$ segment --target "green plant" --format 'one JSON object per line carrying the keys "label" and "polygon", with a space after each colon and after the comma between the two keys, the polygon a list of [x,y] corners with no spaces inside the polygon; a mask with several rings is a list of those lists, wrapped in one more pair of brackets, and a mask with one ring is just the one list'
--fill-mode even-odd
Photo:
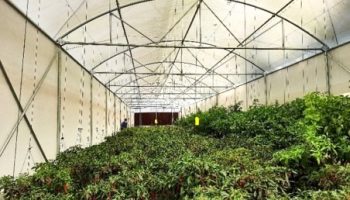
{"label": "green plant", "polygon": [[[107,137],[105,142],[85,149],[73,147],[58,155],[56,160],[35,166],[33,175],[23,174],[16,178],[8,176],[0,178],[0,189],[6,199],[148,199],[157,200],[173,199],[349,199],[350,195],[350,137],[349,133],[350,127],[350,101],[348,97],[340,97],[313,93],[302,98],[283,105],[264,106],[256,104],[247,111],[242,111],[238,105],[230,108],[215,107],[206,112],[200,112],[179,120],[177,126],[126,129],[112,137]],[[194,116],[198,116],[202,119],[199,127],[194,126]]]}

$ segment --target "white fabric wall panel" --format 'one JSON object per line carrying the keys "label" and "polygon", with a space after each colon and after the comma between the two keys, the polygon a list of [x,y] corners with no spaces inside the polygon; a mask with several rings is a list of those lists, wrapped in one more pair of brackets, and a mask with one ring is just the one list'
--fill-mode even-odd
{"label": "white fabric wall panel", "polygon": [[345,45],[329,53],[330,74],[331,92],[334,94],[341,95],[339,94],[349,93],[350,89],[350,59],[349,55],[350,49],[350,45]]}
{"label": "white fabric wall panel", "polygon": [[234,93],[234,89],[227,91],[218,95],[218,104],[219,106],[223,106],[228,107],[228,106],[233,105],[235,104]]}
{"label": "white fabric wall panel", "polygon": [[107,135],[109,136],[116,132],[116,121],[115,116],[116,112],[115,107],[116,106],[115,103],[114,95],[109,91],[107,91]]}
{"label": "white fabric wall panel", "polygon": [[116,126],[116,131],[119,131],[120,130],[121,116],[121,103],[119,98],[115,98],[116,112],[115,122]]}
{"label": "white fabric wall panel", "polygon": [[208,102],[211,100],[207,98],[208,99],[206,99],[203,101],[204,105],[203,111],[207,111],[208,110],[208,106],[210,109],[210,105],[209,107],[208,105]]}
{"label": "white fabric wall panel", "polygon": [[99,84],[96,80],[94,80],[92,89],[93,93],[93,101],[92,99],[93,107],[93,138],[92,142],[93,144],[97,144],[103,141],[105,136],[106,131],[105,122],[105,113],[106,105],[105,100],[106,102],[105,88]]}
{"label": "white fabric wall panel", "polygon": [[[7,106],[2,106],[0,114],[1,128],[0,133],[0,145],[4,145],[4,143],[17,119],[17,111],[18,109],[8,86],[6,82],[2,73],[0,73],[0,93],[1,97],[0,100],[0,105],[5,105]],[[10,141],[2,156],[0,156],[0,163],[7,163],[1,165],[0,170],[0,176],[12,174],[13,172],[14,157],[15,147],[15,136]],[[24,134],[29,134],[28,132]]]}
{"label": "white fabric wall panel", "polygon": [[[265,97],[265,83],[264,78],[260,78],[245,85],[240,85],[234,92],[228,91],[218,95],[219,105],[227,106],[230,104],[226,103],[226,98],[233,98],[236,103],[242,102],[243,109],[247,109],[246,105],[251,106],[253,103],[254,99],[258,99],[259,104],[265,104],[265,98],[267,98],[268,104],[281,103],[289,102],[299,97],[301,97],[311,92],[327,92],[327,60],[325,54],[318,55],[285,68],[267,75],[266,79],[267,85],[267,97]],[[331,94],[338,95],[345,94],[350,92],[350,60],[348,53],[350,50],[350,44],[347,44],[331,50],[328,54],[328,59],[330,74],[330,90]],[[216,105],[212,100],[216,98],[212,97],[209,101],[204,99],[207,109]],[[246,98],[246,93],[249,96]]]}
{"label": "white fabric wall panel", "polygon": [[[32,120],[32,126],[36,133],[40,141],[42,147],[48,159],[53,159],[56,157],[57,151],[56,147],[57,143],[56,137],[57,129],[57,81],[57,62],[54,62],[52,67],[47,76],[42,86],[35,97],[30,109],[28,111],[33,113],[28,113],[28,116],[33,115],[31,116]],[[39,66],[48,66],[47,62],[44,62],[45,64]],[[23,89],[26,90],[26,88]]]}
{"label": "white fabric wall panel", "polygon": [[221,94],[218,95],[218,105],[221,106],[226,106],[226,108],[229,104],[229,100],[230,92],[228,91],[226,92],[225,92]]}
{"label": "white fabric wall panel", "polygon": [[[30,173],[32,172],[32,168],[36,163],[43,162],[45,161],[41,153],[40,152],[38,147],[34,141],[33,137],[31,135],[27,125],[23,122],[22,122],[19,127],[17,142],[17,150],[12,152],[13,153],[8,156],[12,157],[16,157],[16,163],[12,166],[16,169],[14,171],[14,175],[16,175],[22,173]],[[37,136],[43,147],[44,149],[44,141],[43,141],[40,133],[36,132]],[[56,145],[55,145],[51,147],[50,151],[55,151],[56,149]],[[46,154],[47,155],[48,150],[46,149]],[[48,133],[46,134],[50,135],[52,134]],[[7,164],[7,160],[6,158],[6,162]],[[11,157],[10,160],[12,160]]]}
{"label": "white fabric wall panel", "polygon": [[241,103],[242,108],[244,109],[248,108],[246,106],[246,86],[242,85],[244,86],[241,86],[235,89],[235,102],[237,103]]}
{"label": "white fabric wall panel", "polygon": [[[102,141],[105,135],[114,132],[114,125],[119,128],[120,118],[120,102],[99,82],[93,79],[93,122],[91,122],[90,115],[91,76],[87,71],[83,70],[81,66],[64,53],[59,51],[55,44],[32,24],[29,21],[25,32],[25,18],[5,2],[1,0],[0,9],[2,16],[0,20],[0,43],[2,47],[0,54],[0,59],[5,68],[18,98],[20,93],[20,85],[22,84],[21,97],[22,108],[26,105],[34,90],[39,84],[42,77],[44,77],[42,84],[35,95],[32,103],[28,107],[26,114],[41,145],[48,159],[54,159],[58,149],[64,150],[74,145],[79,145],[86,147],[90,145],[90,140],[94,139],[94,144]],[[9,141],[0,158],[0,163],[7,163],[0,165],[0,176],[29,172],[35,163],[45,161],[29,130],[28,126],[23,119],[18,128],[18,136],[16,131],[10,140],[6,140],[17,120],[18,114],[18,108],[2,73],[0,73],[0,105],[2,105],[0,115],[0,148],[4,147],[5,142]],[[23,80],[21,84],[22,59],[24,36],[26,32],[23,68]],[[126,116],[125,111],[127,107],[123,105],[123,115]],[[91,123],[93,127],[93,138],[91,138]],[[60,131],[59,135],[57,128],[59,124]],[[116,109],[118,119],[114,114]],[[114,100],[116,102],[114,110]],[[58,89],[60,85],[60,94]]]}
{"label": "white fabric wall panel", "polygon": [[296,65],[296,66],[288,68],[288,79],[287,94],[286,101],[288,101],[288,102],[293,100],[304,95],[305,95],[304,87],[305,89],[304,78],[305,73],[304,71],[304,67],[303,63],[300,63]]}
{"label": "white fabric wall panel", "polygon": [[[16,96],[21,100],[22,106],[29,105],[26,114],[48,159],[54,158],[56,154],[56,134],[57,89],[57,52],[55,46],[44,36],[32,26],[27,27],[23,65],[23,76],[22,89],[20,93],[24,34],[25,21],[4,2],[0,2],[0,11],[2,15],[0,22],[1,29],[0,34],[0,42],[2,45],[2,50],[0,53],[0,58],[9,76],[12,85],[16,91]],[[43,157],[39,151],[38,147],[29,131],[26,123],[23,119],[18,128],[18,132],[15,131],[3,155],[0,157],[1,163],[7,163],[0,166],[0,175],[14,174],[15,175],[22,172],[28,172],[35,163],[44,161]],[[2,111],[0,117],[1,121],[0,140],[0,145],[3,145],[12,128],[15,124],[17,120],[18,108],[12,95],[9,91],[9,85],[5,83],[1,73],[1,87]],[[44,80],[34,99],[28,104],[30,98],[49,66],[52,68],[47,73],[43,80]]]}
{"label": "white fabric wall panel", "polygon": [[134,126],[134,113],[129,110],[131,109],[128,109],[129,111],[128,110],[130,118],[130,122],[129,126],[132,127]]}
{"label": "white fabric wall panel", "polygon": [[325,92],[327,91],[326,76],[326,66],[325,59],[324,55],[320,55],[307,60],[300,63],[303,67],[305,72],[305,83],[304,81],[305,87],[305,94],[316,91],[321,92]]}
{"label": "white fabric wall panel", "polygon": [[124,103],[122,103],[120,104],[121,114],[121,121],[123,121],[126,117],[127,119],[126,111],[126,107]]}
{"label": "white fabric wall panel", "polygon": [[265,87],[264,78],[261,78],[257,80],[249,83],[247,84],[248,88],[248,106],[252,106],[253,105],[255,100],[256,100],[258,104],[265,104],[266,98],[265,91]]}
{"label": "white fabric wall panel", "polygon": [[205,108],[204,103],[203,101],[197,103],[198,107],[198,110],[204,111]]}
{"label": "white fabric wall panel", "polygon": [[268,104],[273,104],[277,102],[282,105],[285,101],[285,97],[286,79],[286,75],[285,71],[281,70],[267,76],[268,94]]}
{"label": "white fabric wall panel", "polygon": [[[74,61],[66,58],[66,56],[62,56],[61,67],[62,71],[60,77],[61,75],[61,144],[63,145],[61,151],[75,145],[81,145],[85,146],[90,144],[90,133],[89,127],[85,124],[91,120],[84,118],[82,118],[81,113],[82,106],[81,103],[81,79],[77,78],[81,76],[83,72],[75,65]],[[88,99],[90,95],[90,79],[88,77],[83,79],[86,81],[85,86],[89,88],[84,88],[84,97],[85,95]],[[89,108],[83,110],[83,116],[85,113],[89,114]],[[90,102],[85,102],[84,100],[84,105],[89,106]]]}

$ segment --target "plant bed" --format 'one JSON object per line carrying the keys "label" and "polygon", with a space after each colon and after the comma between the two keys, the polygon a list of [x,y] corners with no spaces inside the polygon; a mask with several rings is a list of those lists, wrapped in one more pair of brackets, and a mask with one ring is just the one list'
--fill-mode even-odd
{"label": "plant bed", "polygon": [[[115,136],[106,138],[106,142],[84,149],[73,147],[58,155],[57,160],[43,164],[38,164],[33,175],[24,174],[16,178],[3,176],[0,181],[0,188],[3,192],[5,199],[346,199],[350,199],[350,133],[350,99],[345,97],[326,96],[314,93],[284,105],[261,106],[256,105],[246,112],[241,111],[238,106],[230,108],[213,108],[206,112],[201,112],[179,120],[177,126],[161,127],[135,128],[126,129]],[[202,122],[198,128],[194,126],[194,116],[200,116]]]}

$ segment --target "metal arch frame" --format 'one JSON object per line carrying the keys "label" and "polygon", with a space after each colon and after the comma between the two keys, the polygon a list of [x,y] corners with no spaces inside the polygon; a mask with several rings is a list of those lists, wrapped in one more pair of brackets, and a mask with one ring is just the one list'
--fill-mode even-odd
{"label": "metal arch frame", "polygon": [[238,43],[238,44],[242,44],[241,40],[240,42],[239,40],[232,32],[223,21],[223,20],[220,19],[217,15],[209,6],[204,0],[203,3],[213,15],[221,24],[234,38]]}
{"label": "metal arch frame", "polygon": [[[150,95],[139,98],[134,96],[126,95],[128,96],[123,96],[124,101],[125,100],[127,99],[129,100],[133,99],[134,100],[151,99],[155,99],[157,98],[162,99],[166,99],[170,100],[172,97],[165,95]],[[196,98],[203,99],[208,97],[212,95],[206,94],[206,96],[202,95],[200,96],[196,96],[187,94],[185,95],[184,95],[180,97],[177,98],[180,99],[191,99]],[[125,102],[127,102],[126,100]]]}
{"label": "metal arch frame", "polygon": [[[272,15],[272,17],[276,16],[294,26],[303,32],[310,36],[325,47],[326,47],[326,50],[329,49],[329,46],[323,42],[318,38],[314,35],[309,32],[305,29],[290,20],[289,19],[282,16],[277,13],[275,13],[262,7],[258,6],[248,3],[235,0],[227,0],[230,2],[236,3],[255,8],[259,10],[263,11]],[[119,9],[117,8],[110,10],[94,17],[80,24],[67,32],[61,36],[60,36],[58,40],[59,40],[65,37],[79,28],[95,20],[105,15],[113,12]],[[134,2],[120,7],[120,9],[125,8],[142,3],[148,2],[152,2],[154,0],[141,0],[143,1]],[[241,42],[242,44],[246,42],[246,40],[245,40]]]}
{"label": "metal arch frame", "polygon": [[[198,13],[201,8],[201,3],[202,5],[203,0],[198,0],[198,4],[189,24],[187,29],[185,35],[182,36],[181,45],[182,46],[184,45],[184,41],[185,41],[188,34],[192,27],[194,21]],[[181,50],[181,62],[182,60],[182,49],[179,48],[173,60],[173,63],[169,64],[169,67],[168,65],[169,71],[168,70],[167,74],[172,73],[171,72],[174,66],[177,68],[174,63],[177,59],[180,52]],[[160,91],[162,91],[169,77],[170,76],[166,75],[166,77],[163,82],[161,88],[160,86]],[[158,89],[156,88],[151,92],[153,92]],[[167,36],[168,34],[168,33],[164,35]],[[183,15],[186,16],[187,14]],[[181,21],[182,19],[178,20]],[[188,80],[187,76],[186,79]],[[191,7],[190,11],[192,9]],[[160,41],[162,41],[161,39]]]}
{"label": "metal arch frame", "polygon": [[[242,45],[244,43],[258,31],[263,27],[270,21],[279,13],[283,11],[287,6],[291,4],[294,0],[291,0],[280,9],[275,13],[270,13],[273,15],[269,18],[261,25],[256,29],[248,36],[242,41]],[[235,49],[233,49],[221,59],[213,65],[210,69],[210,70],[214,70],[221,66],[219,64],[227,58]],[[199,79],[192,83],[189,87],[184,90],[183,89],[183,93],[187,91],[191,86],[195,85],[197,81],[203,78],[207,73],[204,73]],[[241,1],[240,3],[242,3]],[[238,46],[240,46],[239,44]]]}
{"label": "metal arch frame", "polygon": [[[125,38],[126,41],[128,45],[128,49],[131,59],[131,61],[133,69],[136,82],[136,83],[139,87],[138,78],[136,72],[134,58],[131,50],[129,41],[127,33],[125,27],[123,18],[121,12],[121,8],[119,2],[119,0],[116,0],[118,14],[119,14],[120,19],[123,31]],[[139,93],[140,93],[140,89],[138,88]]]}
{"label": "metal arch frame", "polygon": [[[197,65],[193,63],[188,62],[174,61],[176,62],[166,61],[162,61],[164,62],[158,61],[158,62],[154,62],[148,63],[135,67],[135,69],[142,68],[146,67],[147,66],[160,64],[165,63],[182,64],[180,63],[187,65],[197,66],[201,68],[202,68],[207,71],[209,69],[201,65]],[[124,72],[121,72],[116,76],[113,78],[118,78],[123,75],[125,74],[129,74],[133,69],[128,69],[128,70],[123,73]],[[115,72],[107,72],[101,71],[103,72],[96,72],[93,74],[115,74]],[[261,75],[264,73],[252,73],[246,74],[242,73],[241,75]],[[223,77],[225,76],[221,74],[214,71],[213,71],[215,75],[221,76],[223,78],[227,80],[229,78]],[[203,74],[199,74],[197,75],[201,75]],[[154,74],[156,74],[155,72]],[[162,75],[164,75],[163,73]]]}
{"label": "metal arch frame", "polygon": [[[193,93],[195,92],[189,93],[181,93],[181,91],[175,93],[172,95],[179,95],[177,94],[185,95],[189,97],[193,97],[189,95],[197,94],[201,95],[203,98],[207,98],[207,97],[212,95],[214,94],[218,94],[219,92],[209,93],[211,92],[203,93],[204,92],[200,93]],[[119,97],[121,98],[126,95],[134,95],[139,93],[128,93],[134,89],[131,89],[129,90],[128,91],[121,94],[120,95]],[[169,93],[161,93],[157,92],[153,93],[147,92],[146,94],[148,95],[152,95],[157,96],[165,94],[171,94]],[[180,84],[178,85],[183,86],[184,86],[186,85]],[[141,92],[141,94],[145,94],[145,93],[146,92]],[[113,93],[116,94],[117,96],[117,93]]]}
{"label": "metal arch frame", "polygon": [[[210,74],[212,75],[221,76],[219,75],[226,76],[237,76],[254,75],[263,75],[263,73],[219,73],[221,74],[217,73],[219,74]],[[199,76],[203,74],[201,73],[168,73],[168,75],[175,76]],[[125,75],[129,75],[134,73],[130,72],[108,72],[102,71],[104,72],[95,72],[95,74],[104,74]],[[164,73],[158,72],[139,72],[136,74],[141,75],[151,75],[149,74],[158,75],[164,75]]]}
{"label": "metal arch frame", "polygon": [[58,41],[67,36],[71,33],[83,26],[97,19],[113,12],[118,10],[119,9],[123,9],[132,6],[137,5],[142,3],[151,2],[155,0],[141,0],[136,2],[135,2],[125,5],[109,10],[94,17],[82,23],[81,23],[68,31],[62,35],[58,38]]}
{"label": "metal arch frame", "polygon": [[[129,50],[124,50],[122,51],[117,53],[113,55],[108,58],[107,58],[96,65],[91,69],[92,73],[100,66],[106,62],[112,59],[113,58],[123,54]],[[238,53],[234,52],[231,53],[237,56],[251,64],[263,72],[265,72],[265,70],[261,67],[252,61],[250,59],[246,58]],[[166,40],[159,42],[149,43],[146,45],[149,45],[163,43],[179,42],[182,40]],[[191,43],[200,44],[200,42],[188,40],[185,40],[185,43]],[[212,47],[216,47],[216,45],[209,43],[202,42],[201,44],[204,44]],[[133,50],[137,48],[142,48],[140,47],[132,47],[131,49]],[[224,49],[229,52],[231,52],[227,49]]]}
{"label": "metal arch frame", "polygon": [[[129,86],[130,84],[139,80],[143,80],[144,78],[148,78],[154,76],[158,76],[160,75],[149,74],[151,75],[147,75],[142,77],[137,77],[137,79],[127,82],[129,83],[124,84],[121,86],[116,90],[115,90],[114,94],[115,93],[124,88],[125,87]],[[198,81],[202,84],[212,90],[216,93],[217,93],[219,92],[214,89],[212,89],[212,87],[207,85],[207,84],[201,81]],[[188,78],[193,80],[195,78],[189,77]],[[111,87],[109,86],[113,86],[113,84],[109,84],[108,86]],[[143,87],[141,86],[134,86],[137,87]],[[170,87],[175,87],[176,89],[176,86],[172,86]],[[156,87],[158,86],[153,86]],[[228,85],[227,87],[229,87]]]}
{"label": "metal arch frame", "polygon": [[[210,95],[221,93],[219,92],[215,92],[213,89],[214,93],[206,92],[208,93],[196,93],[198,94],[205,98],[206,97],[209,95],[210,96],[209,94],[212,94]],[[189,95],[195,94],[194,92],[190,93],[181,93],[181,91],[177,92],[176,91],[176,95],[181,94],[181,95],[185,95],[191,97],[193,97]],[[134,89],[131,89],[129,90],[128,91],[124,93],[119,96],[121,99],[124,96],[129,94],[133,95],[136,93],[128,93]],[[156,95],[162,95],[162,93],[158,92],[154,92],[153,94]],[[145,91],[150,95],[151,95],[152,93]],[[186,86],[184,85],[179,85],[182,86]],[[210,89],[209,86],[208,89]]]}
{"label": "metal arch frame", "polygon": [[[113,84],[109,86],[114,87],[112,86],[116,87],[131,88],[137,88],[135,87],[144,88],[157,88],[160,86],[156,85],[143,85],[139,86],[129,85],[123,86],[125,85],[115,85]],[[199,86],[195,86],[198,88],[209,88],[213,90],[215,90],[211,88],[217,88],[230,89],[231,87],[232,86],[219,85],[211,86],[207,86],[201,85]],[[169,85],[165,85],[164,88],[186,88],[189,86],[185,85],[179,85],[173,86]],[[141,78],[140,76],[140,78],[139,81]],[[146,76],[145,78],[147,78]],[[134,80],[133,82],[135,82]]]}
{"label": "metal arch frame", "polygon": [[286,47],[248,47],[244,46],[230,47],[217,46],[213,47],[209,46],[194,46],[172,45],[158,45],[140,44],[136,44],[114,43],[109,43],[87,42],[68,42],[64,41],[62,45],[68,45],[97,46],[107,46],[126,47],[135,48],[135,47],[142,48],[156,48],[160,49],[165,48],[188,49],[196,49],[217,50],[227,50],[225,51],[232,50],[246,50],[244,49],[251,50],[292,50],[299,51],[318,50],[324,50],[321,48],[312,48],[314,47],[308,48]]}
{"label": "metal arch frame", "polygon": [[[242,4],[246,6],[250,6],[257,9],[258,9],[269,13],[273,15],[262,24],[254,31],[242,41],[242,45],[244,43],[250,38],[259,30],[263,27],[272,19],[276,16],[285,21],[286,21],[299,29],[303,32],[304,32],[313,38],[318,42],[323,45],[322,49],[319,49],[323,52],[327,52],[329,48],[327,44],[324,43],[314,35],[310,33],[306,30],[299,26],[293,22],[284,17],[279,15],[280,12],[282,11],[294,1],[295,0],[291,0],[275,13],[266,9],[244,2],[242,2],[234,0],[229,0],[229,1],[238,3]],[[195,80],[195,82],[191,84],[188,88],[187,88],[182,92],[185,92],[192,86],[197,82]],[[221,66],[219,66],[215,65],[210,69],[214,70]],[[228,54],[220,60],[217,64],[219,63],[226,58],[229,54]],[[205,74],[199,78],[199,80],[203,78],[207,73]],[[233,49],[231,52],[232,52],[235,50]]]}
{"label": "metal arch frame", "polygon": [[[259,6],[258,6],[248,3],[235,0],[229,0],[227,1],[239,4],[242,4],[246,6],[252,7],[270,14],[274,17],[276,16],[294,26],[314,39],[319,43],[323,45],[326,49],[323,49],[323,51],[325,51],[329,49],[329,46],[323,42],[317,37],[309,32],[305,29],[293,22],[287,18],[284,17],[280,15],[279,14],[266,9]],[[241,42],[244,43],[248,40],[246,39]],[[247,37],[250,38],[251,36],[251,35]]]}
{"label": "metal arch frame", "polygon": [[[157,44],[164,41],[163,40],[168,33],[170,33],[173,28],[182,20],[184,16],[188,14],[188,13],[196,4],[195,2],[185,13],[172,27],[157,43]],[[192,25],[194,19],[197,13],[200,8],[201,3],[206,3],[202,0],[199,0],[198,3],[197,8],[189,26],[186,32],[186,34],[182,41],[180,42],[183,44],[185,40],[185,38],[188,32]],[[231,34],[239,43],[240,44],[242,43],[238,41],[234,34],[230,31],[219,17],[211,10],[211,11],[213,14],[220,22]],[[257,67],[262,71],[265,71],[260,67],[256,65],[256,64],[251,61],[246,59],[245,57],[239,55],[239,54],[235,54]],[[103,61],[94,67],[93,66],[92,71],[100,65],[114,57],[115,56],[113,56]],[[145,36],[145,34],[141,33],[138,30],[137,32],[141,35],[149,40],[150,40],[149,37]],[[116,17],[112,12],[111,14]],[[132,27],[130,27],[134,29],[136,28]],[[201,41],[200,44],[203,44]],[[207,4],[206,6],[209,8]],[[130,46],[128,46],[129,48],[130,50]],[[114,55],[117,56],[118,54]],[[124,21],[122,20],[121,20],[122,22]],[[124,52],[126,52],[125,50]],[[177,54],[178,56],[178,53]]]}
{"label": "metal arch frame", "polygon": [[[110,80],[104,84],[107,85],[111,82],[115,80],[117,78],[121,76],[116,76],[112,78]],[[175,50],[172,50],[168,56],[165,56],[167,57],[160,62],[164,62],[176,49],[174,49]],[[120,55],[120,53],[124,53],[125,51],[121,52],[116,54]],[[142,66],[144,65],[139,65],[141,66],[137,66],[136,69]],[[126,70],[129,72],[130,72],[130,69]],[[144,68],[149,69],[147,67]],[[159,68],[158,66],[157,69]],[[153,70],[148,70],[151,71]]]}
{"label": "metal arch frame", "polygon": [[[274,13],[268,10],[258,6],[244,2],[242,2],[234,0],[229,0],[232,2],[233,2],[246,5],[247,6],[253,7],[260,10],[267,12],[273,15],[272,18],[276,16],[296,27],[301,30],[301,31],[306,33],[306,34],[310,36],[318,42],[323,45],[322,50],[323,51],[327,50],[329,48],[328,45],[323,42],[314,35],[309,32],[288,19],[283,17],[279,15],[277,14],[279,13]],[[241,43],[245,43],[247,41],[247,37],[246,39]]]}
{"label": "metal arch frame", "polygon": [[113,13],[110,13],[111,15],[117,19],[122,23],[123,23],[132,29],[145,38],[151,42],[156,42],[154,41],[146,35],[140,31],[130,24],[128,23],[124,20],[119,17]]}
{"label": "metal arch frame", "polygon": [[[141,101],[154,100],[161,100],[159,101],[170,100],[167,98],[160,98],[150,97],[140,98],[124,97],[124,100],[137,100]],[[197,99],[198,100],[203,98],[195,97],[191,98],[187,97],[179,97],[176,99],[189,100],[193,100]],[[127,103],[131,101],[126,101]]]}
{"label": "metal arch frame", "polygon": [[[173,95],[182,94],[178,92],[176,93],[172,92],[162,93],[156,93],[144,92],[141,94],[146,95],[157,95],[155,96],[160,95]],[[198,94],[208,95],[212,95],[216,93],[205,93],[201,92],[203,93],[197,93]],[[126,93],[128,94],[124,94],[127,95],[137,95],[137,93]],[[197,94],[195,93],[184,93],[187,95],[192,95]],[[125,93],[116,93],[117,96],[119,94],[122,95]]]}

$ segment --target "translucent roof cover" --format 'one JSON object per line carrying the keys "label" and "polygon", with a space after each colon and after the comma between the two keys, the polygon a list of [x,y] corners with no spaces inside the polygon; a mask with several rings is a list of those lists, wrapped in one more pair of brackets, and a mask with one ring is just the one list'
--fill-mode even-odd
{"label": "translucent roof cover", "polygon": [[262,76],[266,73],[273,71],[349,41],[350,31],[350,0],[177,0],[39,0],[11,0],[17,7],[56,41],[87,69],[133,108],[159,106],[171,107],[184,105],[239,85]]}

